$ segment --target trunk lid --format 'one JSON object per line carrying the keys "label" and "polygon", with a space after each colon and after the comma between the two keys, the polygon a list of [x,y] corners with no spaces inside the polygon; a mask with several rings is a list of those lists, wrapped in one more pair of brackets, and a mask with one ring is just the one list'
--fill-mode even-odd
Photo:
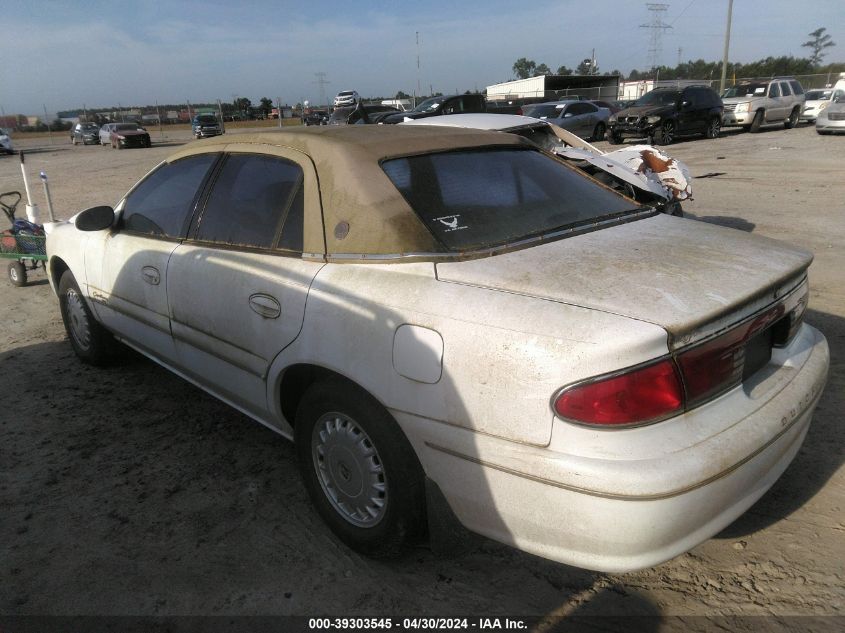
{"label": "trunk lid", "polygon": [[785,243],[710,224],[660,214],[652,217],[534,247],[479,260],[437,263],[437,276],[440,281],[464,284],[535,297],[604,311],[659,325],[669,332],[669,348],[674,349],[702,339],[731,325],[779,299],[802,280],[812,260],[812,253]]}

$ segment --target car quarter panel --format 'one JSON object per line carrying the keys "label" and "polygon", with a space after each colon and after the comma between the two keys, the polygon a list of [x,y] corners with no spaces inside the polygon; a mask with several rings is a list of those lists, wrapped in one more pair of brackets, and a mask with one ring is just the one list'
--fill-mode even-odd
{"label": "car quarter panel", "polygon": [[[328,265],[317,274],[310,291],[301,335],[278,357],[270,373],[268,400],[279,401],[279,386],[285,368],[302,362],[323,366],[355,381],[394,412],[410,412],[429,423],[442,423],[541,447],[550,441],[553,415],[549,400],[560,387],[577,380],[649,360],[667,354],[666,332],[660,327],[597,311],[529,297],[437,281],[432,263]],[[393,363],[397,329],[408,324],[436,332],[442,337],[442,374],[434,384],[402,376]],[[431,347],[420,344],[419,354],[431,354]],[[277,403],[277,418],[284,419]]]}

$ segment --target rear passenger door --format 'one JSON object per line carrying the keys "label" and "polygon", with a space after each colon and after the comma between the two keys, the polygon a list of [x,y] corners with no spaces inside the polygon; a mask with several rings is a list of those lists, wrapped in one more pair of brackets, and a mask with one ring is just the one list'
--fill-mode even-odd
{"label": "rear passenger door", "polygon": [[271,153],[228,153],[195,217],[187,240],[173,253],[167,277],[171,324],[180,369],[247,413],[266,418],[266,379],[269,366],[276,355],[296,338],[301,328],[308,290],[323,262],[303,260],[303,231],[305,208],[318,207],[316,177],[311,163],[296,152],[269,147]]}
{"label": "rear passenger door", "polygon": [[766,113],[766,121],[779,121],[786,117],[785,111],[784,98],[783,98],[779,82],[774,81],[770,83],[767,94],[768,98],[768,105]]}

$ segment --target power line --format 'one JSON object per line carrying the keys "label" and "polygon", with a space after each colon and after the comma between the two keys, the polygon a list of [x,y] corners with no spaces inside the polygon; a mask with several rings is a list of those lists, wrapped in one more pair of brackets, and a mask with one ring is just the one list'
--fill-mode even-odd
{"label": "power line", "polygon": [[640,28],[647,28],[651,31],[650,35],[649,52],[649,65],[651,69],[657,68],[662,58],[662,37],[665,30],[672,28],[672,26],[663,22],[662,17],[668,9],[669,5],[660,3],[646,3],[646,7],[652,15],[651,23],[640,25]]}

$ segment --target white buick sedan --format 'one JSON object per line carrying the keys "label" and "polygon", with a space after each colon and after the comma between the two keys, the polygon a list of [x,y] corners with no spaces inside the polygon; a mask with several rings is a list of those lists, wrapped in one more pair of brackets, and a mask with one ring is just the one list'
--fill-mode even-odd
{"label": "white buick sedan", "polygon": [[152,170],[114,207],[95,207],[54,228],[48,236],[49,274],[73,350],[84,362],[103,363],[119,340],[295,442],[301,473],[316,508],[339,538],[362,553],[388,556],[426,535],[427,526],[455,518],[472,531],[550,559],[597,570],[622,571],[655,565],[690,549],[732,523],[774,483],[797,453],[826,380],[829,357],[825,337],[804,322],[811,254],[773,240],[658,213],[614,192],[515,135],[440,127],[344,126],[257,134],[195,142]]}

